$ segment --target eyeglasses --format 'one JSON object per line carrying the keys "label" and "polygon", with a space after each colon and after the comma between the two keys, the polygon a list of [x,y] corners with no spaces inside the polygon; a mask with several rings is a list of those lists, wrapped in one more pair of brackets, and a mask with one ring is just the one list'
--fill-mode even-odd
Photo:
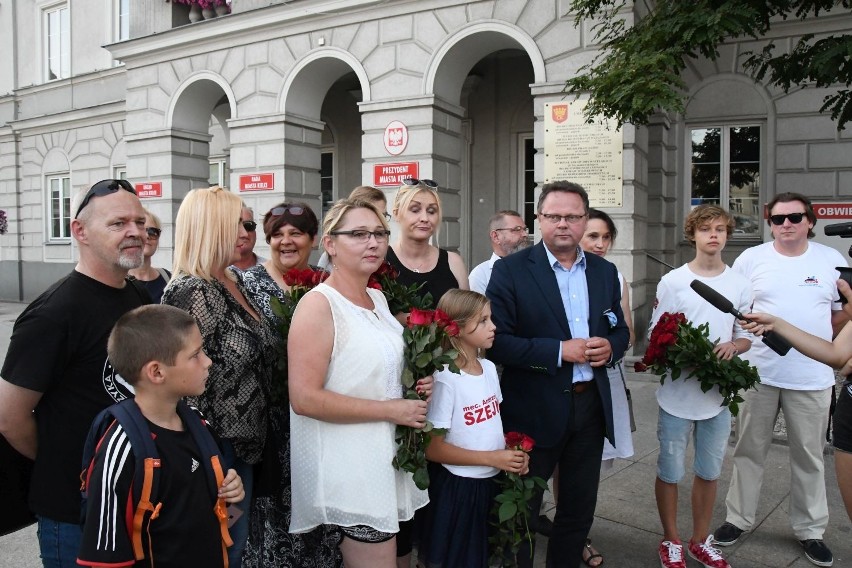
{"label": "eyeglasses", "polygon": [[801,222],[806,214],[804,213],[792,213],[788,214],[783,214],[771,215],[769,218],[772,223],[777,226],[783,225],[786,219],[789,219],[792,224],[797,224]]}
{"label": "eyeglasses", "polygon": [[333,231],[328,234],[333,235],[346,235],[350,236],[358,242],[361,243],[367,243],[372,235],[378,243],[383,243],[388,241],[391,231],[389,230],[382,229],[374,231],[363,230],[359,230],[337,231]]}
{"label": "eyeglasses", "polygon": [[386,221],[388,221],[388,222],[392,220],[392,215],[386,212],[384,212],[382,213]]}
{"label": "eyeglasses", "polygon": [[582,221],[587,216],[586,214],[580,215],[560,215],[539,213],[539,216],[544,220],[551,224],[555,225],[559,223],[564,220],[569,224],[576,224]]}
{"label": "eyeglasses", "polygon": [[97,182],[88,190],[80,204],[73,218],[77,219],[80,213],[91,200],[93,197],[106,195],[114,193],[122,189],[136,195],[136,191],[130,183],[125,180],[108,179]]}
{"label": "eyeglasses", "polygon": [[162,231],[158,228],[154,227],[146,227],[146,233],[148,238],[155,239],[159,239],[160,236]]}
{"label": "eyeglasses", "polygon": [[509,231],[515,234],[527,233],[527,228],[524,226],[514,226],[516,227],[507,228],[503,228],[493,229],[496,231]]}
{"label": "eyeglasses", "polygon": [[268,213],[274,216],[279,216],[289,212],[291,214],[295,216],[302,215],[305,211],[304,207],[293,205],[283,205],[285,206],[273,207]]}
{"label": "eyeglasses", "polygon": [[256,230],[257,224],[255,221],[241,221],[241,223],[244,228],[247,232],[253,232]]}
{"label": "eyeglasses", "polygon": [[429,179],[406,178],[401,181],[408,186],[414,186],[423,185],[431,189],[436,190],[438,187],[438,183],[433,180]]}

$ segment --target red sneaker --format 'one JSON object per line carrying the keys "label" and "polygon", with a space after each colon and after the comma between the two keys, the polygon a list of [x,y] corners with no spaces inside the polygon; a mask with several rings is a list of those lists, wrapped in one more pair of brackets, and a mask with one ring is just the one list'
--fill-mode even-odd
{"label": "red sneaker", "polygon": [[686,568],[683,551],[684,551],[681,541],[661,541],[659,548],[659,555],[662,568]]}
{"label": "red sneaker", "polygon": [[711,533],[703,543],[689,542],[688,549],[689,556],[696,560],[706,568],[731,568],[730,564],[725,560],[718,549],[713,546],[713,537]]}

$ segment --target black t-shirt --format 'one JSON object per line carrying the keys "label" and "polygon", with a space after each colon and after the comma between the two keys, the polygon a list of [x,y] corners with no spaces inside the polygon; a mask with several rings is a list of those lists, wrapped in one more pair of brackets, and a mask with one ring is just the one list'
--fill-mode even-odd
{"label": "black t-shirt", "polygon": [[113,288],[74,270],[33,301],[15,322],[9,348],[0,374],[7,382],[44,394],[36,408],[38,450],[34,467],[29,499],[30,508],[37,514],[59,522],[78,523],[80,518],[80,477],[83,445],[94,417],[106,407],[131,395],[132,389],[113,370],[107,359],[106,346],[110,331],[119,317],[128,311],[150,301],[145,291],[128,283],[121,289]]}
{"label": "black t-shirt", "polygon": [[[212,495],[208,475],[199,450],[190,432],[164,429],[148,421],[160,459],[159,488],[155,501],[162,504],[157,519],[151,519],[149,532],[143,525],[142,544],[147,558],[152,557],[157,568],[182,568],[192,566],[215,568],[225,565],[219,523],[214,511],[215,499]],[[135,459],[126,435],[117,425],[109,431],[96,453],[88,491],[87,516],[78,558],[86,563],[110,565],[126,565],[134,559],[130,531],[126,523],[129,508],[135,511],[135,503],[128,503],[135,470]],[[138,567],[151,567],[150,558],[134,563]]]}
{"label": "black t-shirt", "polygon": [[415,272],[406,268],[398,258],[393,249],[389,247],[386,256],[386,260],[399,271],[398,281],[405,285],[424,283],[420,290],[420,296],[430,293],[432,297],[432,308],[436,306],[441,297],[450,289],[458,288],[458,282],[449,265],[448,251],[440,248],[438,261],[434,269],[428,272]]}

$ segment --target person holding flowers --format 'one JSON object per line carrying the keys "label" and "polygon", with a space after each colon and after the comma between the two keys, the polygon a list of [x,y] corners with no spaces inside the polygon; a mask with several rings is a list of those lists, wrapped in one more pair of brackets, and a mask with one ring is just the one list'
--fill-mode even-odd
{"label": "person holding flowers", "polygon": [[486,297],[476,292],[453,289],[444,294],[436,307],[459,325],[459,335],[446,337],[444,348],[454,348],[458,353],[455,363],[460,372],[453,372],[447,367],[435,374],[435,391],[429,407],[428,418],[436,428],[448,429],[447,434],[433,436],[426,450],[426,457],[435,464],[430,470],[430,504],[424,519],[424,528],[418,553],[418,561],[427,567],[446,567],[487,568],[489,559],[488,536],[488,518],[497,489],[493,478],[502,471],[524,474],[528,469],[528,457],[525,451],[506,449],[500,412],[501,392],[496,367],[492,362],[481,357],[481,353],[492,346],[496,329],[491,319],[490,305]]}
{"label": "person holding flowers", "polygon": [[[658,510],[663,528],[663,539],[658,547],[662,568],[686,568],[684,547],[679,537],[677,521],[678,485],[684,474],[685,453],[690,436],[694,437],[695,453],[693,468],[692,507],[693,530],[687,553],[707,568],[731,568],[728,563],[714,546],[710,528],[718,481],[731,428],[731,415],[718,388],[704,392],[699,381],[693,378],[667,379],[657,391],[659,414],[657,433],[660,446],[655,487]],[[669,318],[673,313],[696,324],[709,323],[709,338],[716,342],[713,351],[718,358],[728,361],[751,347],[749,336],[731,314],[722,312],[697,294],[689,285],[694,280],[701,281],[732,301],[735,307],[742,312],[748,312],[752,289],[748,280],[724,264],[721,254],[734,226],[734,220],[726,211],[715,205],[700,205],[692,210],[685,220],[684,235],[696,247],[695,257],[688,263],[663,276],[658,286],[651,325],[671,325],[673,330],[657,329],[654,335],[669,331],[676,335],[679,318]]]}
{"label": "person holding flowers", "polygon": [[[248,540],[243,557],[243,567],[255,568],[269,564],[290,568],[336,568],[342,565],[338,545],[340,534],[334,527],[320,527],[306,534],[292,534],[288,532],[291,510],[290,457],[290,416],[286,396],[286,357],[283,357],[283,370],[274,375],[268,414],[268,429],[263,459],[256,470]],[[319,229],[317,217],[307,204],[299,202],[283,202],[272,207],[263,217],[263,229],[269,248],[269,260],[239,273],[245,287],[246,293],[259,308],[263,317],[281,330],[281,321],[272,306],[272,297],[283,303],[292,302],[290,295],[293,271],[310,274],[309,257]],[[282,339],[282,349],[286,351],[286,334]]]}
{"label": "person holding flowers", "polygon": [[[369,278],[383,262],[390,234],[386,221],[370,202],[347,199],[336,202],[329,211],[323,225],[322,244],[332,262],[332,275],[305,295],[299,303],[292,322],[288,342],[288,364],[291,422],[292,514],[289,531],[302,534],[324,524],[340,526],[343,534],[340,550],[347,568],[394,568],[396,564],[396,537],[400,521],[412,518],[415,511],[428,503],[428,492],[417,489],[410,473],[395,470],[392,464],[395,454],[395,428],[398,424],[422,429],[426,422],[427,401],[402,399],[403,343],[401,325],[390,312],[382,292],[368,287]],[[431,393],[431,378],[418,383],[427,398]]]}

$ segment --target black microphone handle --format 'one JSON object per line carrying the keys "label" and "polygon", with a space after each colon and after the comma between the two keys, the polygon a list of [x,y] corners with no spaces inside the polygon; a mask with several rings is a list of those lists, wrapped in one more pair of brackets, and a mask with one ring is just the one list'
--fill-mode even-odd
{"label": "black microphone handle", "polygon": [[761,337],[765,345],[781,356],[785,356],[793,346],[782,336],[773,331],[765,332]]}

